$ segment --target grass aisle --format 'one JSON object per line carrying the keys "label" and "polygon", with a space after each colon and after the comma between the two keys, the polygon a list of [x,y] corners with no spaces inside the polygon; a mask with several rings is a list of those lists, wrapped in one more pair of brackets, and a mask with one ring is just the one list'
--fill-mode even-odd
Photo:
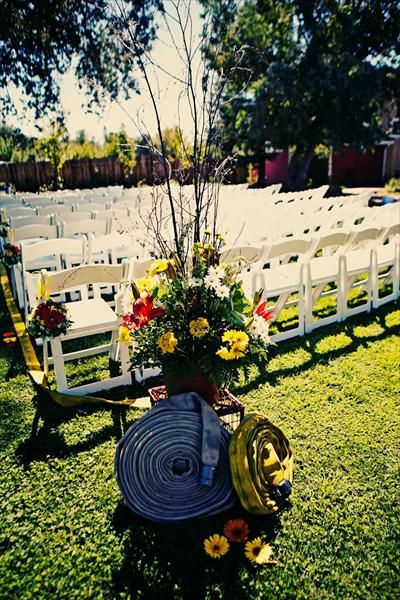
{"label": "grass aisle", "polygon": [[[32,387],[24,372],[20,350],[0,350],[1,395],[0,447],[1,454],[0,497],[0,598],[45,599],[159,598],[262,599],[396,599],[400,588],[399,513],[399,482],[400,303],[340,325],[324,329],[304,339],[279,344],[265,372],[241,382],[236,391],[249,411],[263,411],[291,440],[295,458],[295,477],[292,504],[279,518],[250,519],[251,528],[272,543],[277,564],[255,568],[242,557],[242,549],[235,548],[224,558],[212,561],[203,554],[202,538],[222,529],[225,516],[177,525],[156,525],[134,517],[123,505],[113,474],[114,449],[121,432],[121,412],[106,410],[68,410],[46,404],[42,409],[46,416],[32,445],[27,443],[35,413]],[[142,413],[132,410],[127,415],[128,425]],[[2,322],[8,328],[4,304],[0,305]]]}

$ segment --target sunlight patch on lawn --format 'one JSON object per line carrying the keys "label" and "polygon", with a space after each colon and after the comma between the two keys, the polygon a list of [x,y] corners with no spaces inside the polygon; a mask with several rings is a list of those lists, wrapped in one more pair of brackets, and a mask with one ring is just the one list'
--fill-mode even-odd
{"label": "sunlight patch on lawn", "polygon": [[346,334],[343,332],[335,335],[328,336],[318,341],[315,346],[315,352],[318,354],[323,354],[338,350],[344,348],[348,346],[352,343],[352,339]]}
{"label": "sunlight patch on lawn", "polygon": [[371,323],[365,326],[363,325],[357,326],[353,328],[353,332],[356,337],[359,338],[369,337],[373,337],[381,335],[384,331],[383,327],[379,323],[375,322],[376,323]]}

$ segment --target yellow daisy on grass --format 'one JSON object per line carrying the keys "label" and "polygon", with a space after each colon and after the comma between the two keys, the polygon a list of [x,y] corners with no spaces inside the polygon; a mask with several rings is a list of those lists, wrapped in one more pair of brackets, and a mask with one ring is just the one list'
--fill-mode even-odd
{"label": "yellow daisy on grass", "polygon": [[214,534],[204,540],[204,550],[210,557],[215,558],[219,558],[224,555],[228,552],[230,546],[226,537],[218,534]]}
{"label": "yellow daisy on grass", "polygon": [[273,552],[271,546],[263,542],[261,538],[258,537],[253,540],[246,543],[245,548],[245,556],[252,562],[259,564],[264,564],[274,562],[270,560]]}
{"label": "yellow daisy on grass", "polygon": [[157,343],[158,347],[159,346],[163,353],[173,353],[178,342],[178,341],[175,337],[173,332],[167,332],[158,338]]}
{"label": "yellow daisy on grass", "polygon": [[200,337],[198,338],[204,337],[209,329],[209,324],[207,319],[203,317],[200,317],[196,319],[189,322],[189,328],[190,334],[194,337]]}

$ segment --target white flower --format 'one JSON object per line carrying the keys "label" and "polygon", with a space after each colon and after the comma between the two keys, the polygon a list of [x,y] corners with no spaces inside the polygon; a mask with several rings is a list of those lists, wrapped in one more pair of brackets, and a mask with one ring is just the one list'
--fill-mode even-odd
{"label": "white flower", "polygon": [[270,343],[269,334],[269,324],[264,318],[259,315],[255,314],[252,318],[251,324],[248,330],[253,336],[259,338],[266,344]]}
{"label": "white flower", "polygon": [[217,296],[218,297],[222,299],[223,298],[229,298],[229,294],[230,290],[228,286],[221,284],[214,288],[214,290]]}
{"label": "white flower", "polygon": [[[206,287],[211,289],[216,292],[218,297],[222,298],[226,298],[226,290],[228,290],[228,296],[229,294],[229,288],[221,283],[225,275],[224,269],[220,267],[209,267],[207,274],[204,278],[204,283]],[[221,295],[221,296],[217,293],[217,289]]]}
{"label": "white flower", "polygon": [[202,279],[201,278],[189,277],[188,279],[188,283],[189,287],[201,287],[202,283]]}

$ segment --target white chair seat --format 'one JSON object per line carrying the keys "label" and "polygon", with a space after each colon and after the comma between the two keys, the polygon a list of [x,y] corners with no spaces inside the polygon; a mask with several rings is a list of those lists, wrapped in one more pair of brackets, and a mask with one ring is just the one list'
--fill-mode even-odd
{"label": "white chair seat", "polygon": [[364,249],[362,249],[351,251],[346,254],[346,269],[347,273],[358,272],[362,271],[364,268],[366,271],[370,269],[371,251],[368,247]]}
{"label": "white chair seat", "polygon": [[311,260],[309,264],[311,273],[312,280],[314,285],[326,280],[329,278],[335,279],[338,273],[339,263],[339,259],[338,255],[329,256],[319,257]]}
{"label": "white chair seat", "polygon": [[91,335],[96,333],[97,327],[101,332],[110,326],[110,330],[118,325],[118,317],[109,305],[101,298],[95,298],[93,299],[70,302],[66,304],[69,312],[69,319],[73,322],[72,326],[68,332],[67,338],[75,337],[90,330]]}
{"label": "white chair seat", "polygon": [[390,243],[385,245],[381,246],[376,249],[378,262],[379,266],[382,267],[393,264],[395,260],[395,250],[396,248],[394,243]]}

